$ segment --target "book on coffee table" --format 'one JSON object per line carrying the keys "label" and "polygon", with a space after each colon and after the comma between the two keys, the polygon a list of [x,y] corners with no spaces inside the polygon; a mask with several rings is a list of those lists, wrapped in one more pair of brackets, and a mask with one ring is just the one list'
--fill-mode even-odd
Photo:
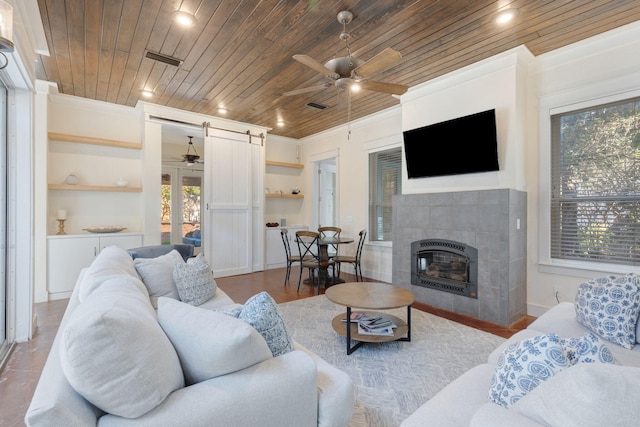
{"label": "book on coffee table", "polygon": [[[393,336],[394,333],[393,329],[397,327],[391,320],[383,315],[377,313],[373,314],[360,312],[351,312],[351,322],[358,324],[358,333],[364,335]],[[346,323],[346,315],[341,320]]]}
{"label": "book on coffee table", "polygon": [[392,324],[387,326],[379,327],[370,327],[362,323],[358,323],[358,334],[363,335],[368,335],[389,336],[393,336],[394,334],[393,328],[396,326]]}

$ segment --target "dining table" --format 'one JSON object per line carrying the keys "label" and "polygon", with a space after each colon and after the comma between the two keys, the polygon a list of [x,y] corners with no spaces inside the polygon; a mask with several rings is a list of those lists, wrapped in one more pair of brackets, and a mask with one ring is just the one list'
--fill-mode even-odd
{"label": "dining table", "polygon": [[[329,246],[347,244],[354,242],[354,238],[345,237],[326,236],[328,237],[319,238],[317,242],[318,248],[318,256],[321,261],[328,261],[330,257],[328,251]],[[328,268],[324,262],[320,264],[325,266],[319,269],[319,276],[320,286],[325,286],[326,290],[326,284],[329,283]],[[345,283],[345,281],[336,276],[331,284]]]}

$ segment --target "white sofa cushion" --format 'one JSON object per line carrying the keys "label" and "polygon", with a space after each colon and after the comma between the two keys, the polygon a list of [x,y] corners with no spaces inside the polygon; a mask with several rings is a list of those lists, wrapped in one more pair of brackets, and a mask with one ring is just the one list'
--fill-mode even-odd
{"label": "white sofa cushion", "polygon": [[184,260],[177,250],[174,250],[164,255],[154,258],[137,258],[133,261],[136,270],[148,290],[151,302],[154,308],[157,308],[157,299],[160,297],[167,297],[175,299],[179,299],[179,295],[173,277],[173,273],[175,265],[180,264],[184,264]]}
{"label": "white sofa cushion", "polygon": [[158,321],[176,350],[181,363],[187,385],[196,383],[243,369],[272,357],[272,353],[263,337],[247,323],[226,314],[200,308],[168,298],[161,297],[158,301]]}
{"label": "white sofa cushion", "polygon": [[625,427],[638,424],[640,417],[640,368],[615,366],[611,364],[590,363],[576,365],[561,372],[532,391],[513,405],[511,409],[546,426],[557,427],[611,426]]}
{"label": "white sofa cushion", "polygon": [[605,339],[630,350],[636,343],[636,331],[638,319],[640,312],[640,289],[637,276],[633,274],[622,276],[611,276],[593,279],[579,285],[575,301],[576,319],[584,326]]}
{"label": "white sofa cushion", "polygon": [[186,263],[179,263],[175,264],[173,272],[173,277],[180,300],[186,303],[196,306],[200,305],[212,298],[216,292],[217,286],[208,262],[201,252],[197,257],[189,259]]}
{"label": "white sofa cushion", "polygon": [[184,386],[184,379],[177,354],[156,319],[155,312],[145,295],[127,285],[118,286],[117,282],[124,283],[121,278],[108,280],[72,312],[62,334],[59,351],[62,369],[73,388],[92,404],[106,412],[128,418],[135,418],[146,413],[162,402],[171,392]]}
{"label": "white sofa cushion", "polygon": [[293,350],[293,343],[287,330],[286,325],[276,304],[272,297],[266,292],[261,292],[248,299],[246,303],[226,313],[246,322],[254,328],[263,336],[272,352],[274,357],[284,354]]}
{"label": "white sofa cushion", "polygon": [[128,277],[135,278],[137,282],[131,282],[142,292],[148,296],[148,293],[144,285],[140,282],[138,274],[135,269],[133,260],[129,254],[124,250],[116,246],[108,246],[102,250],[88,268],[86,269],[81,281],[78,282],[79,289],[78,296],[80,302],[84,302],[88,297],[106,281],[113,278]]}

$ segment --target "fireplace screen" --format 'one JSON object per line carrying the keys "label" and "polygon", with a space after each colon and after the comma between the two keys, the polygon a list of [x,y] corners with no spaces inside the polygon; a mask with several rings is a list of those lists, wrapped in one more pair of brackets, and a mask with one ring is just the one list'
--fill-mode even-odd
{"label": "fireplace screen", "polygon": [[473,298],[477,298],[477,249],[461,243],[446,240],[428,239],[412,243],[412,284],[448,292]]}

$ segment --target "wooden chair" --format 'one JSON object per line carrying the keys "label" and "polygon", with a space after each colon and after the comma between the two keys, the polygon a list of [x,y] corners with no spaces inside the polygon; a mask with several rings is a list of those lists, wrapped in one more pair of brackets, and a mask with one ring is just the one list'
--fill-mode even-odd
{"label": "wooden chair", "polygon": [[286,266],[286,272],[284,284],[286,286],[289,281],[290,276],[291,268],[294,263],[301,263],[301,257],[298,255],[292,255],[288,234],[288,230],[284,227],[281,231],[281,237],[284,245],[286,256],[287,265]]}
{"label": "wooden chair", "polygon": [[333,260],[338,266],[338,277],[340,274],[340,268],[342,263],[349,263],[354,265],[355,273],[356,277],[356,281],[363,281],[362,271],[361,266],[361,255],[367,233],[367,229],[362,229],[359,233],[359,239],[357,248],[355,256],[336,256]]}
{"label": "wooden chair", "polygon": [[[320,238],[331,237],[340,238],[341,228],[337,227],[325,226],[327,227],[318,227],[318,233],[320,234]],[[340,246],[336,244],[334,245],[329,245],[328,250],[329,258],[332,259],[338,255],[338,246]]]}
{"label": "wooden chair", "polygon": [[335,263],[331,260],[320,260],[318,253],[318,248],[317,244],[320,234],[313,231],[303,231],[305,230],[296,232],[296,240],[299,250],[300,259],[302,259],[298,285],[298,293],[302,279],[302,270],[305,268],[309,269],[309,279],[312,286],[315,279],[315,273],[318,272],[318,294],[320,294],[320,283],[319,274],[321,269],[329,270],[327,269],[332,266],[333,279],[335,282]]}

